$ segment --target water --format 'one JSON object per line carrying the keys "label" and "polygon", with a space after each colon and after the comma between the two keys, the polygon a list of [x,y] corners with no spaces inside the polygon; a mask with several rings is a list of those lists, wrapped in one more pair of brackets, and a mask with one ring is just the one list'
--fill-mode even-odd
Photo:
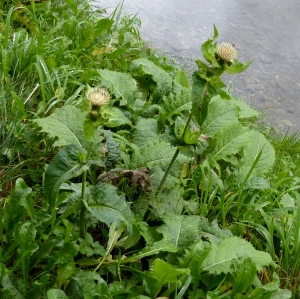
{"label": "water", "polygon": [[[194,60],[201,58],[200,45],[213,35],[213,24],[215,24],[219,32],[218,42],[227,41],[235,45],[239,53],[238,59],[243,62],[253,60],[251,65],[244,73],[228,78],[233,82],[232,93],[243,98],[251,105],[257,109],[266,111],[269,116],[269,122],[286,133],[288,129],[290,133],[300,130],[300,38],[300,0],[212,0],[208,1],[204,0],[124,0],[124,11],[130,14],[137,13],[142,22],[141,32],[144,39],[150,42],[152,46],[163,50],[178,61],[188,69],[195,69]],[[96,0],[94,5],[107,8],[111,13],[120,1],[116,0],[105,1],[101,0]]]}

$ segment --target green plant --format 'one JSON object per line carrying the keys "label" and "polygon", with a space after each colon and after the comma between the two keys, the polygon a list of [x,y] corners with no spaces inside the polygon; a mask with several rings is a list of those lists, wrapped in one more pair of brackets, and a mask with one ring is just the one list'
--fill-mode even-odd
{"label": "green plant", "polygon": [[[101,11],[93,11],[87,2],[65,0],[59,1],[38,3],[31,1],[16,7],[6,5],[3,16],[6,26],[0,33],[1,41],[1,116],[7,121],[1,126],[2,184],[0,217],[0,271],[1,295],[5,298],[123,298],[142,299],[163,296],[170,298],[292,298],[289,289],[295,291],[297,272],[289,268],[290,261],[297,263],[298,233],[298,209],[291,202],[298,199],[295,175],[287,178],[285,171],[276,179],[269,173],[276,159],[274,148],[265,136],[256,129],[253,121],[258,117],[258,113],[241,100],[234,98],[225,89],[221,77],[224,72],[230,74],[241,73],[251,62],[243,64],[235,59],[236,52],[231,44],[217,44],[218,31],[214,26],[214,37],[203,44],[201,50],[206,62],[197,60],[198,69],[190,80],[183,70],[170,65],[150,49],[145,50],[137,28],[139,23],[135,16],[123,16],[121,3],[109,18]],[[248,240],[261,241],[259,250],[242,238],[249,233]],[[276,237],[283,240],[283,247],[277,246]],[[283,188],[283,181],[289,181],[289,188]],[[282,284],[285,271],[290,274]],[[283,254],[278,256],[279,247]]]}

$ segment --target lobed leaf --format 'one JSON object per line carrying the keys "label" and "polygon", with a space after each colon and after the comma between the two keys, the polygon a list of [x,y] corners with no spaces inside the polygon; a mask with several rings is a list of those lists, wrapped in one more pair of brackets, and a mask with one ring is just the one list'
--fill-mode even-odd
{"label": "lobed leaf", "polygon": [[233,102],[222,99],[220,96],[213,97],[208,105],[207,117],[201,127],[201,133],[209,136],[213,136],[219,131],[223,128],[234,123],[238,123],[239,109]]}
{"label": "lobed leaf", "polygon": [[252,244],[243,239],[236,237],[230,237],[220,241],[219,244],[212,242],[211,245],[211,249],[207,257],[202,265],[202,270],[207,271],[212,274],[231,273],[234,271],[231,267],[235,259],[242,258],[250,258],[255,265],[257,271],[262,271],[264,267],[272,264],[272,259],[269,253],[259,251],[254,248]]}
{"label": "lobed leaf", "polygon": [[55,110],[49,117],[36,119],[32,121],[42,128],[40,132],[44,132],[48,133],[51,138],[57,138],[53,145],[54,146],[65,146],[70,144],[74,144],[79,145],[87,149],[87,142],[85,138],[84,130],[83,126],[85,114],[82,110],[77,108],[73,106],[62,106],[64,107]]}
{"label": "lobed leaf", "polygon": [[166,240],[172,244],[177,248],[181,247],[186,248],[193,243],[195,239],[198,235],[198,228],[200,221],[199,216],[178,215],[167,212],[162,218],[165,224],[161,225],[157,230],[159,232],[163,234],[165,240]]}
{"label": "lobed leaf", "polygon": [[146,144],[149,140],[156,140],[157,138],[157,128],[158,130],[157,124],[157,120],[156,120],[152,118],[145,118],[139,117],[136,123],[134,133],[133,131],[132,138],[132,142],[138,146],[142,149]]}
{"label": "lobed leaf", "polygon": [[211,155],[211,159],[217,160],[224,159],[231,155],[237,154],[241,148],[245,146],[249,140],[251,136],[249,129],[243,126],[239,123],[235,123],[228,126],[219,131],[215,138],[217,139],[217,144],[212,154]]}
{"label": "lobed leaf", "polygon": [[238,98],[234,98],[230,99],[230,103],[231,102],[238,106],[240,110],[239,117],[240,119],[249,118],[255,118],[259,116],[260,115],[259,111],[256,110],[250,107],[247,103],[242,100]]}
{"label": "lobed leaf", "polygon": [[123,100],[122,104],[133,103],[135,99],[135,95],[137,91],[137,87],[136,82],[131,76],[130,74],[126,73],[122,73],[105,69],[98,70],[102,80],[102,84],[110,90],[114,94],[117,99],[119,99]]}
{"label": "lobed leaf", "polygon": [[53,160],[46,169],[45,174],[44,185],[45,197],[51,207],[55,207],[56,203],[56,199],[61,185],[69,179],[77,176],[89,168],[87,164],[83,163],[86,157],[86,151],[79,145],[71,144],[59,151],[59,153],[55,156]]}
{"label": "lobed leaf", "polygon": [[264,135],[257,131],[251,129],[250,136],[250,140],[244,148],[243,152],[244,156],[244,161],[242,165],[246,167],[251,167],[261,150],[263,151],[254,169],[255,176],[261,176],[271,170],[274,164],[275,160],[275,151],[273,147],[269,141],[264,137]]}
{"label": "lobed leaf", "polygon": [[154,98],[157,97],[162,97],[172,91],[172,78],[169,74],[149,60],[145,58],[138,58],[140,59],[133,60],[131,64],[131,71],[136,73],[138,74],[140,73],[151,76],[153,81],[156,83],[156,87],[152,95]]}
{"label": "lobed leaf", "polygon": [[117,188],[111,185],[107,184],[100,184],[95,186],[91,186],[87,189],[86,200],[84,204],[89,212],[97,219],[101,221],[110,226],[115,222],[119,226],[123,222],[125,223],[130,234],[132,230],[132,215],[129,204],[126,201],[124,195],[118,195]]}

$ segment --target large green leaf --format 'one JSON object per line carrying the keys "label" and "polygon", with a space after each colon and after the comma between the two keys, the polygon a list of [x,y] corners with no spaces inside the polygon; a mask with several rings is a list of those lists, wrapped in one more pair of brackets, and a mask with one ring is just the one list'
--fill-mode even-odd
{"label": "large green leaf", "polygon": [[178,68],[176,73],[174,77],[174,80],[182,86],[188,89],[190,88],[190,85],[189,80],[187,75],[184,71],[179,68]]}
{"label": "large green leaf", "polygon": [[197,237],[198,233],[198,228],[200,220],[199,216],[175,215],[177,214],[168,213],[162,217],[164,224],[157,229],[157,231],[163,234],[165,240],[173,244],[176,248],[181,247],[185,248],[189,245],[194,242]]}
{"label": "large green leaf", "polygon": [[250,133],[250,140],[244,148],[243,152],[244,156],[244,161],[242,166],[251,167],[261,150],[263,151],[254,169],[255,176],[261,176],[271,170],[274,164],[275,160],[275,151],[273,147],[269,141],[264,137],[264,135],[257,131],[253,130]]}
{"label": "large green leaf", "polygon": [[112,299],[112,297],[108,289],[107,283],[102,279],[98,273],[90,271],[83,271],[79,270],[73,278],[77,283],[80,288],[80,292],[81,290],[83,295],[81,298],[88,299],[100,298],[107,299],[107,298]]}
{"label": "large green leaf", "polygon": [[3,209],[3,215],[4,217],[3,222],[3,226],[6,231],[6,241],[9,245],[11,243],[14,229],[15,226],[18,225],[25,215],[26,213],[26,209],[28,205],[32,200],[30,196],[32,189],[27,186],[23,179],[19,178],[16,180],[16,184],[14,192],[6,199],[4,208]]}
{"label": "large green leaf", "polygon": [[102,125],[108,127],[112,128],[128,124],[132,127],[131,122],[119,108],[113,107],[107,107],[103,106],[101,110],[101,116],[104,119]]}
{"label": "large green leaf", "polygon": [[145,118],[139,117],[136,123],[134,132],[133,133],[132,138],[132,142],[134,143],[142,149],[146,144],[148,140],[148,139],[155,140],[157,139],[157,131],[158,127],[157,124],[157,120],[156,120],[152,118]]}
{"label": "large green leaf", "polygon": [[[176,150],[176,148],[174,147],[169,143],[165,141],[158,139],[156,141],[152,141],[145,145],[145,146],[141,152],[140,163],[140,165],[145,165],[151,168],[158,165],[160,166],[164,166],[169,165],[173,157]],[[191,160],[187,157],[181,154],[179,154],[176,160],[182,164]]]}
{"label": "large green leaf", "polygon": [[65,146],[71,144],[81,145],[83,147],[87,149],[87,142],[85,138],[84,130],[83,125],[84,123],[85,113],[81,110],[73,106],[62,106],[64,107],[55,110],[49,117],[32,120],[42,128],[41,131],[48,133],[50,137],[57,139],[52,146]]}
{"label": "large green leaf", "polygon": [[233,262],[234,272],[233,274],[234,278],[233,285],[232,296],[233,298],[235,294],[240,293],[244,293],[253,282],[256,274],[256,266],[253,261],[249,258],[240,258],[238,259]]}
{"label": "large green leaf", "polygon": [[70,280],[70,279],[76,271],[76,266],[75,261],[70,261],[67,263],[61,264],[57,270],[56,281],[55,285],[59,288],[66,282]]}
{"label": "large green leaf", "polygon": [[193,103],[193,113],[196,120],[200,126],[202,125],[206,118],[208,110],[208,105],[210,101],[210,100],[216,93],[216,89],[211,86],[206,80],[201,78],[198,73],[199,72],[194,72],[193,75],[192,99]]}
{"label": "large green leaf", "polygon": [[20,250],[26,250],[26,246],[27,247],[32,243],[35,241],[36,236],[36,232],[37,232],[33,223],[31,222],[26,222],[22,224],[18,230],[15,230],[15,237],[17,238],[20,248]]}
{"label": "large green leaf", "polygon": [[125,222],[127,226],[128,231],[131,232],[132,230],[132,215],[129,204],[126,201],[124,195],[118,195],[117,188],[111,185],[107,184],[100,184],[95,186],[91,186],[87,188],[86,199],[84,203],[88,211],[96,218],[101,221],[110,226],[115,222],[119,226],[121,222]]}
{"label": "large green leaf", "polygon": [[[180,274],[184,273],[184,272],[174,268],[173,266],[168,263],[167,263],[160,259],[156,259],[153,264],[153,271],[152,275],[154,279],[155,278],[157,282],[155,286],[151,286],[153,287],[153,295],[156,297],[159,292],[164,284],[169,283],[176,282],[177,279]],[[188,270],[185,272],[188,273]]]}
{"label": "large green leaf", "polygon": [[222,159],[226,159],[229,155],[237,154],[242,147],[244,147],[249,140],[251,136],[249,129],[245,127],[239,123],[237,123],[228,126],[219,131],[215,137],[217,141],[217,144],[212,154],[211,155],[211,159],[218,160]]}
{"label": "large green leaf", "polygon": [[[176,185],[177,181],[179,180],[173,177],[174,176],[169,175],[167,180],[164,186],[166,188],[155,197],[151,199],[150,203],[149,201],[151,207],[153,208],[153,212],[155,212],[157,217],[161,217],[167,212],[180,215],[182,213],[184,205],[183,204],[184,202],[182,196],[181,191]],[[151,180],[152,182],[152,178],[151,176]]]}
{"label": "large green leaf", "polygon": [[157,97],[162,97],[167,94],[171,92],[172,88],[172,78],[169,74],[149,60],[145,58],[140,58],[133,61],[132,60],[131,67],[131,71],[132,71],[138,75],[141,74],[145,75],[149,75],[151,76],[153,81],[156,83],[156,87],[152,95],[154,98]]}
{"label": "large green leaf", "polygon": [[131,103],[133,103],[135,99],[135,95],[137,90],[136,82],[130,75],[130,74],[107,70],[108,69],[100,69],[102,70],[98,70],[102,80],[102,84],[106,86],[116,97],[118,100],[119,98],[124,101],[124,104]]}
{"label": "large green leaf", "polygon": [[264,267],[272,264],[272,259],[269,253],[259,251],[254,248],[250,243],[243,239],[236,237],[232,237],[221,240],[218,245],[212,241],[211,245],[211,249],[207,257],[202,265],[202,270],[207,271],[212,274],[232,273],[233,269],[231,267],[235,259],[242,258],[250,258],[255,265],[257,271],[262,271]]}
{"label": "large green leaf", "polygon": [[208,106],[207,116],[204,122],[201,127],[201,133],[209,136],[213,136],[219,131],[223,128],[234,123],[238,123],[239,109],[235,104],[230,101],[222,99],[220,96],[214,96],[211,100]]}
{"label": "large green leaf", "polygon": [[11,277],[7,274],[1,273],[2,275],[0,282],[1,288],[1,298],[5,299],[5,298],[24,299],[26,299],[25,298],[22,293],[22,286],[19,285],[21,284],[16,283],[16,281]]}
{"label": "large green leaf", "polygon": [[68,299],[68,298],[65,293],[65,292],[59,289],[51,289],[47,291],[47,298],[50,299]]}
{"label": "large green leaf", "polygon": [[240,119],[247,118],[252,118],[257,117],[261,114],[258,111],[250,107],[246,102],[241,99],[237,98],[233,98],[229,101],[235,104],[239,107],[240,111],[239,116]]}
{"label": "large green leaf", "polygon": [[174,115],[181,115],[182,111],[186,110],[190,110],[192,107],[192,97],[191,90],[189,89],[182,89],[184,90],[180,93],[175,94],[171,93],[167,96],[164,96],[163,101],[163,106],[165,110],[165,114],[164,112],[163,117],[165,119],[170,119]]}
{"label": "large green leaf", "polygon": [[225,71],[229,74],[236,74],[240,73],[244,71],[249,67],[252,62],[253,61],[248,61],[244,64],[236,60],[234,60],[234,62],[230,65],[229,66],[225,64]]}
{"label": "large green leaf", "polygon": [[207,257],[211,249],[211,243],[207,242],[200,241],[193,246],[192,245],[191,251],[186,251],[185,261],[190,269],[193,283],[196,289],[199,285],[201,277],[201,267],[203,262]]}
{"label": "large green leaf", "polygon": [[45,197],[51,207],[55,207],[57,195],[62,184],[72,177],[76,177],[89,168],[88,164],[85,164],[86,152],[80,145],[71,144],[66,147],[60,150],[58,154],[54,158],[47,168],[45,174],[44,185]]}

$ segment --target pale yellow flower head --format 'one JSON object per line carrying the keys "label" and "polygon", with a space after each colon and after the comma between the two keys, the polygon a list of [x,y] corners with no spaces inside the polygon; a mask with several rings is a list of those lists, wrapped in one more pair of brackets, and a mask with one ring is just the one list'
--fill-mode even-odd
{"label": "pale yellow flower head", "polygon": [[91,88],[86,92],[86,96],[93,106],[101,106],[105,105],[109,102],[111,98],[109,92],[104,88]]}
{"label": "pale yellow flower head", "polygon": [[233,61],[237,55],[238,54],[236,50],[234,45],[233,45],[228,42],[222,42],[221,44],[217,46],[217,50],[216,52],[219,57],[223,60],[229,62],[233,62]]}

